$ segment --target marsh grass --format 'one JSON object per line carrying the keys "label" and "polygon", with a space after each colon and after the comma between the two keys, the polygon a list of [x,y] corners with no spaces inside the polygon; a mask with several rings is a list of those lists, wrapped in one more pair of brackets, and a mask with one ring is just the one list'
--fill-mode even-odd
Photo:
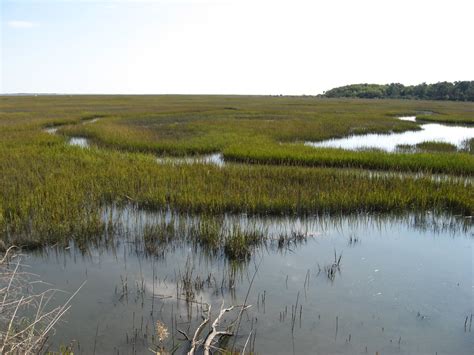
{"label": "marsh grass", "polygon": [[263,244],[266,239],[265,235],[261,231],[257,230],[245,231],[237,225],[233,225],[231,229],[230,234],[226,237],[224,245],[224,251],[226,256],[231,260],[239,260],[241,261],[250,259],[253,251],[257,246]]}
{"label": "marsh grass", "polygon": [[223,238],[223,230],[222,232],[223,219],[218,217],[214,217],[207,215],[203,215],[191,228],[191,237],[193,241],[204,247],[204,248],[212,253],[216,253],[220,246],[222,242]]}
{"label": "marsh grass", "polygon": [[455,152],[457,151],[457,147],[453,144],[443,142],[433,141],[427,141],[420,143],[416,144],[416,148],[422,151],[435,152]]}
{"label": "marsh grass", "polygon": [[428,142],[423,142],[416,145],[417,148],[423,151],[442,152],[456,152],[458,148],[454,145],[449,143],[433,141],[426,141]]}
{"label": "marsh grass", "polygon": [[[343,174],[335,169],[321,169],[285,166],[245,166],[233,165],[218,167],[202,164],[173,166],[157,164],[151,157],[138,154],[125,154],[94,149],[85,150],[59,145],[48,146],[31,146],[9,149],[9,154],[0,154],[0,190],[2,198],[0,202],[0,229],[5,246],[13,244],[33,246],[59,242],[67,243],[71,238],[80,242],[100,237],[108,227],[101,216],[104,208],[113,203],[125,204],[131,201],[144,209],[153,210],[171,209],[182,212],[217,214],[246,212],[251,214],[270,215],[288,215],[323,213],[394,212],[435,210],[466,214],[472,214],[473,191],[461,181],[433,181],[429,178],[401,178],[394,176],[382,176],[369,178],[357,172]],[[205,240],[212,246],[217,237],[214,226],[205,226],[207,231],[200,229]],[[166,238],[159,234],[149,235],[151,239]]]}
{"label": "marsh grass", "polygon": [[465,140],[462,145],[462,149],[461,150],[470,154],[474,154],[474,138],[466,140]]}
{"label": "marsh grass", "polygon": [[413,145],[405,144],[397,145],[397,151],[400,152],[418,153],[423,152],[453,153],[455,152],[471,153],[470,140],[465,140],[462,144],[461,148],[459,148],[455,145],[450,143],[435,141],[427,141]]}
{"label": "marsh grass", "polygon": [[474,122],[473,118],[469,115],[465,115],[460,112],[449,112],[443,111],[445,112],[441,112],[430,114],[425,114],[417,115],[417,120],[430,122],[441,123],[464,124],[473,124]]}
{"label": "marsh grass", "polygon": [[[181,213],[204,213],[210,216],[238,213],[264,215],[355,214],[360,212],[381,213],[403,213],[409,211],[440,211],[470,215],[473,211],[473,188],[459,180],[434,181],[427,177],[416,178],[379,175],[369,178],[364,174],[337,169],[313,167],[348,167],[410,171],[444,172],[471,176],[474,168],[471,153],[451,153],[392,154],[377,152],[351,152],[327,149],[316,149],[289,142],[296,140],[319,139],[351,133],[381,132],[392,130],[417,129],[417,123],[400,121],[394,118],[398,113],[413,114],[419,111],[444,111],[472,117],[472,104],[398,101],[383,101],[317,100],[309,98],[237,97],[171,97],[60,96],[32,98],[0,97],[0,232],[3,248],[15,244],[27,247],[38,247],[46,244],[67,243],[73,238],[79,245],[102,238],[110,226],[103,220],[103,213],[109,206],[133,203],[140,208],[153,211],[168,209]],[[229,164],[219,167],[199,163],[192,165],[157,164],[154,156],[140,151],[159,152],[176,155],[201,153],[223,149],[225,160],[256,164]],[[60,125],[62,134],[76,134],[80,131],[98,143],[87,150],[68,146],[61,135],[51,135],[41,130],[45,127]],[[224,239],[214,222],[195,227],[195,235],[212,250]],[[144,231],[149,248],[158,248],[175,233],[176,226],[169,224]],[[251,244],[256,238],[235,231],[232,238],[227,239],[229,256],[245,257],[246,252],[234,252],[240,244]],[[110,136],[121,143],[107,143]]]}
{"label": "marsh grass", "polygon": [[264,144],[251,147],[243,145],[233,146],[225,150],[223,155],[225,160],[250,164],[261,164],[316,167],[350,168],[407,172],[445,173],[459,175],[474,175],[474,159],[472,155],[461,152],[454,154],[450,152],[443,154],[446,150],[437,149],[436,153],[430,152],[413,152],[411,149],[409,153],[399,152],[388,152],[373,150],[352,151],[334,148],[315,148],[298,144],[277,145]]}

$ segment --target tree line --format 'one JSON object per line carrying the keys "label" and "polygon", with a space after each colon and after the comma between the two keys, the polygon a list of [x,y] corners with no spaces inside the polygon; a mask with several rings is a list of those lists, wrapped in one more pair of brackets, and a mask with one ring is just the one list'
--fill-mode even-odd
{"label": "tree line", "polygon": [[376,98],[407,99],[440,100],[467,101],[474,101],[474,81],[458,81],[456,82],[440,82],[432,84],[423,83],[418,85],[406,86],[399,83],[394,83],[382,85],[376,84],[355,84],[334,88],[324,93],[322,96],[332,98],[346,97],[355,98]]}

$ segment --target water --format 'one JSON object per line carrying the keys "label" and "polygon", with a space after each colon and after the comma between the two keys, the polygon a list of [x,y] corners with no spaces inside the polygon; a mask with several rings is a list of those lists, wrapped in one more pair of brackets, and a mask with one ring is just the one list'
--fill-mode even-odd
{"label": "water", "polygon": [[[90,144],[88,139],[83,137],[71,137],[68,141],[69,144],[73,146],[77,146],[83,148],[87,148],[91,145]],[[95,123],[101,119],[100,117],[94,117],[96,118],[89,119],[82,121],[83,126],[84,125],[91,124]],[[51,134],[57,134],[59,127],[50,127],[44,129],[45,132]]]}
{"label": "water", "polygon": [[221,167],[225,165],[224,159],[221,153],[214,153],[216,154],[202,155],[187,157],[159,157],[156,159],[159,164],[170,164],[174,165],[193,164],[208,164],[215,165]]}
{"label": "water", "polygon": [[[340,148],[350,150],[357,150],[374,148],[392,152],[397,150],[397,145],[415,145],[422,142],[431,141],[450,143],[461,149],[464,141],[474,137],[474,127],[458,126],[434,123],[430,123],[420,125],[421,130],[417,131],[409,131],[401,133],[381,134],[375,134],[355,135],[338,139],[332,139],[319,142],[307,142],[306,145],[318,147]],[[399,119],[407,121],[415,121],[416,117],[412,116],[408,117],[400,117]]]}
{"label": "water", "polygon": [[57,127],[51,127],[49,128],[45,128],[44,131],[50,134],[56,134],[59,128]]}
{"label": "water", "polygon": [[[87,138],[81,137],[71,137],[68,141],[69,144],[73,146],[77,146],[83,148],[87,148],[90,146],[89,141]],[[59,127],[51,127],[49,128],[45,128],[44,130],[46,133],[54,135],[57,134]],[[89,121],[86,121],[84,124],[93,122],[93,120]],[[96,118],[94,122],[98,120]]]}
{"label": "water", "polygon": [[101,119],[100,117],[95,117],[95,118],[84,120],[82,124],[90,124],[95,123]]}
{"label": "water", "polygon": [[[72,245],[67,249],[55,247],[28,254],[24,262],[55,287],[72,292],[84,281],[88,281],[72,303],[72,309],[65,317],[52,341],[56,347],[75,339],[81,345],[74,353],[90,354],[95,346],[97,354],[130,353],[148,354],[155,322],[161,319],[171,330],[172,318],[181,330],[192,334],[201,320],[198,305],[175,299],[183,296],[177,282],[186,269],[192,269],[192,279],[210,280],[196,293],[195,300],[212,304],[214,316],[224,300],[226,305],[243,304],[251,281],[255,277],[246,303],[252,305],[242,319],[237,345],[242,348],[250,333],[255,334],[255,352],[263,354],[355,354],[359,353],[404,354],[470,354],[474,345],[472,333],[464,329],[464,320],[473,312],[473,232],[468,218],[427,215],[423,216],[381,217],[358,216],[354,217],[272,218],[252,218],[243,216],[228,216],[221,221],[224,226],[241,225],[243,229],[261,228],[272,238],[255,249],[250,260],[240,263],[231,262],[221,253],[210,253],[205,247],[193,244],[184,237],[161,245],[152,256],[143,248],[143,235],[147,225],[165,220],[176,225],[185,222],[182,234],[199,216],[179,218],[168,213],[162,214],[146,213],[130,209],[115,215],[112,219],[121,221],[121,231],[103,238],[101,243],[86,249]],[[332,281],[327,276],[323,267],[334,263],[334,251],[342,255],[340,268]],[[295,231],[306,237],[283,245],[278,244],[278,235]],[[293,334],[291,310],[298,303]],[[171,337],[165,342],[168,349],[173,345]],[[178,353],[186,352],[185,341]],[[125,281],[129,292],[123,292]],[[234,319],[236,314],[229,314],[229,320]]]}
{"label": "water", "polygon": [[79,137],[73,137],[69,139],[69,144],[73,146],[77,146],[83,148],[88,148],[89,146],[89,142],[87,138]]}
{"label": "water", "polygon": [[398,117],[399,120],[412,122],[416,122],[416,116],[401,116],[403,117]]}

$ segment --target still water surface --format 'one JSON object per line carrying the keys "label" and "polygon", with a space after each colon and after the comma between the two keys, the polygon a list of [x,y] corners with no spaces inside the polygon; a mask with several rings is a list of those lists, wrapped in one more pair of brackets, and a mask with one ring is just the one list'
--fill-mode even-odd
{"label": "still water surface", "polygon": [[221,153],[213,153],[215,154],[202,155],[183,157],[159,157],[156,159],[159,164],[184,165],[182,164],[209,164],[218,166],[222,167],[225,164],[223,156]]}
{"label": "still water surface", "polygon": [[[216,311],[224,298],[227,305],[244,303],[253,274],[255,278],[246,303],[253,305],[243,316],[237,344],[241,348],[250,334],[255,335],[255,352],[262,354],[376,354],[471,354],[474,347],[474,334],[464,327],[465,319],[473,313],[473,237],[470,218],[438,216],[369,217],[364,216],[333,218],[252,218],[245,216],[227,216],[222,225],[241,225],[244,229],[262,228],[273,238],[295,231],[306,236],[302,241],[281,247],[271,241],[257,248],[249,261],[234,266],[222,255],[209,253],[204,249],[182,240],[167,243],[154,256],[144,251],[142,243],[145,225],[172,218],[169,213],[157,214],[128,209],[120,213],[114,212],[113,219],[122,221],[120,231],[108,236],[108,246],[98,245],[86,249],[71,245],[68,249],[55,247],[28,254],[25,262],[46,281],[61,289],[73,292],[84,281],[88,281],[75,299],[52,341],[55,346],[77,340],[75,353],[92,354],[94,347],[97,354],[148,354],[155,322],[160,319],[171,329],[177,327],[191,334],[200,321],[200,314],[195,306],[187,307],[177,286],[178,276],[191,266],[193,278],[208,279],[201,291],[196,291],[196,300],[211,303]],[[331,281],[321,269],[333,262],[335,252],[342,256],[340,269]],[[177,353],[185,352],[187,343],[177,339],[179,334],[168,339],[166,345],[183,342]],[[291,314],[292,306],[298,309],[293,332]],[[186,223],[197,217],[182,217]],[[123,293],[124,283],[128,284],[128,292]]]}
{"label": "still water surface", "polygon": [[[420,124],[421,130],[415,131],[408,131],[400,133],[380,134],[373,134],[355,135],[343,138],[333,139],[317,142],[307,142],[306,145],[315,147],[340,148],[350,150],[357,150],[369,148],[374,148],[392,152],[397,150],[397,145],[415,145],[423,142],[432,141],[450,143],[461,149],[463,142],[468,139],[474,138],[474,127],[449,125],[434,123]],[[401,117],[398,119],[409,121],[415,121],[415,116]]]}

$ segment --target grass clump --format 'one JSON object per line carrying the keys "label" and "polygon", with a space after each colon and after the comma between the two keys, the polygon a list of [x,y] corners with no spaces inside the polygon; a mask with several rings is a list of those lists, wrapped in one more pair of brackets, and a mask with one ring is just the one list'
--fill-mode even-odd
{"label": "grass clump", "polygon": [[444,142],[432,141],[428,141],[417,144],[416,143],[416,148],[422,151],[435,152],[455,152],[457,151],[457,147],[453,144],[448,143]]}
{"label": "grass clump", "polygon": [[396,147],[397,151],[400,152],[416,153],[423,152],[439,152],[450,153],[457,152],[458,150],[457,146],[453,144],[444,142],[434,141],[427,141],[413,145],[407,144],[401,144]]}
{"label": "grass clump", "polygon": [[201,245],[204,249],[209,250],[214,253],[218,250],[222,242],[223,237],[222,232],[222,228],[223,222],[222,218],[214,217],[208,215],[204,215],[191,227],[191,234],[192,240]]}
{"label": "grass clump", "polygon": [[257,230],[245,231],[238,226],[232,226],[230,233],[226,238],[224,245],[224,250],[225,254],[230,260],[234,260],[243,261],[248,260],[251,256],[254,249],[265,241],[265,236]]}

